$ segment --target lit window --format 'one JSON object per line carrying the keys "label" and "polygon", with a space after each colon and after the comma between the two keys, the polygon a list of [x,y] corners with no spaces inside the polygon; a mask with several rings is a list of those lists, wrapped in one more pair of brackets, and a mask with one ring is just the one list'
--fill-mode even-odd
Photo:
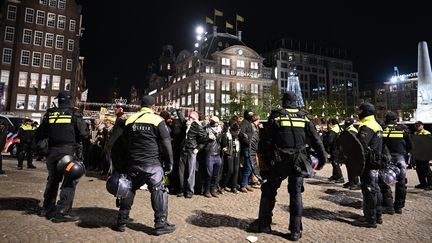
{"label": "lit window", "polygon": [[169,64],[167,64],[167,70],[171,70],[171,65]]}
{"label": "lit window", "polygon": [[229,66],[230,64],[230,59],[228,58],[222,58],[222,65],[224,65]]}
{"label": "lit window", "polygon": [[46,110],[48,106],[48,96],[40,96],[39,99],[39,110]]}
{"label": "lit window", "polygon": [[224,116],[229,116],[230,115],[229,108],[225,107],[221,107],[221,115]]}
{"label": "lit window", "polygon": [[64,90],[66,91],[70,91],[71,81],[70,79],[65,79],[65,85]]}
{"label": "lit window", "polygon": [[192,91],[192,87],[191,83],[188,83],[187,90],[188,94],[189,93]]}
{"label": "lit window", "polygon": [[22,39],[23,44],[31,44],[32,42],[32,30],[28,29],[24,29],[23,32],[23,41]]}
{"label": "lit window", "polygon": [[40,67],[41,63],[41,53],[39,52],[33,52],[32,65],[32,66],[39,67]]}
{"label": "lit window", "polygon": [[50,83],[50,75],[48,74],[42,74],[41,83],[41,88],[43,89],[47,89],[49,87]]}
{"label": "lit window", "polygon": [[27,85],[28,73],[26,72],[19,72],[18,87],[26,87]]}
{"label": "lit window", "polygon": [[214,73],[214,67],[208,66],[206,66],[206,73]]}
{"label": "lit window", "polygon": [[66,71],[72,71],[73,64],[73,60],[71,59],[67,59],[66,62]]}
{"label": "lit window", "polygon": [[0,81],[2,83],[4,83],[4,85],[8,85],[9,82],[10,72],[9,70],[1,70]]}
{"label": "lit window", "polygon": [[47,26],[50,27],[55,27],[56,15],[57,14],[52,13],[48,13],[47,22]]}
{"label": "lit window", "polygon": [[257,84],[251,84],[251,93],[258,94],[258,89],[259,85]]}
{"label": "lit window", "polygon": [[43,11],[37,10],[36,20],[36,24],[40,25],[44,25],[45,19],[45,12]]}
{"label": "lit window", "polygon": [[186,97],[182,97],[181,100],[181,106],[186,106]]}
{"label": "lit window", "polygon": [[58,8],[61,9],[65,9],[66,4],[66,0],[58,0]]}
{"label": "lit window", "polygon": [[51,68],[52,64],[52,54],[44,53],[44,58],[43,67],[46,68]]}
{"label": "lit window", "polygon": [[30,51],[26,50],[22,50],[21,53],[21,65],[29,65],[30,63]]}
{"label": "lit window", "polygon": [[30,110],[36,110],[37,104],[37,95],[29,95],[28,98],[28,105],[27,109]]}
{"label": "lit window", "polygon": [[68,51],[73,51],[74,49],[74,40],[70,39],[68,39]]}
{"label": "lit window", "polygon": [[62,56],[58,55],[55,55],[54,65],[54,69],[61,70],[62,68]]}
{"label": "lit window", "polygon": [[26,95],[24,94],[17,94],[16,107],[16,109],[20,109],[21,110],[25,108],[25,101]]}
{"label": "lit window", "polygon": [[198,91],[199,89],[199,80],[196,80],[195,83],[195,91]]}
{"label": "lit window", "polygon": [[60,90],[60,81],[61,77],[56,75],[53,75],[52,84],[52,90]]}
{"label": "lit window", "polygon": [[221,74],[226,75],[230,75],[230,69],[228,68],[221,68]]}
{"label": "lit window", "polygon": [[199,94],[195,94],[194,97],[194,103],[197,104],[199,103]]}
{"label": "lit window", "polygon": [[224,91],[230,91],[230,82],[228,81],[222,81],[221,84],[221,90]]}
{"label": "lit window", "polygon": [[250,62],[250,68],[253,69],[258,69],[258,63],[256,62]]}
{"label": "lit window", "polygon": [[74,20],[70,20],[69,29],[69,31],[75,32],[76,26],[76,21]]}
{"label": "lit window", "polygon": [[237,85],[237,91],[240,92],[245,91],[245,87],[243,83],[237,83],[236,87]]}
{"label": "lit window", "polygon": [[212,106],[210,107],[206,107],[205,110],[206,115],[211,116],[214,114],[214,107]]}
{"label": "lit window", "polygon": [[12,59],[12,49],[10,48],[3,48],[3,56],[2,63],[10,64]]}
{"label": "lit window", "polygon": [[39,79],[39,73],[31,73],[30,78],[30,88],[35,88],[35,87],[37,88],[38,87]]}
{"label": "lit window", "polygon": [[16,6],[12,5],[8,5],[7,14],[7,20],[11,20],[14,21],[16,20],[17,8]]}
{"label": "lit window", "polygon": [[206,93],[206,103],[214,104],[212,103],[214,103],[214,99],[215,95],[214,93]]}
{"label": "lit window", "polygon": [[34,15],[34,9],[28,8],[26,8],[25,13],[25,17],[24,21],[28,23],[33,23]]}
{"label": "lit window", "polygon": [[58,15],[58,19],[57,26],[58,29],[65,29],[66,21],[66,16]]}
{"label": "lit window", "polygon": [[43,41],[43,32],[37,31],[35,31],[34,40],[34,45],[37,46],[41,46]]}
{"label": "lit window", "polygon": [[54,34],[50,33],[46,33],[45,42],[45,47],[51,47],[51,48],[53,47],[54,39]]}
{"label": "lit window", "polygon": [[230,94],[221,94],[221,103],[224,104],[229,104],[230,102]]}
{"label": "lit window", "polygon": [[5,32],[4,41],[6,41],[13,42],[14,40],[15,29],[14,27],[6,26],[5,28]]}
{"label": "lit window", "polygon": [[64,47],[64,36],[62,35],[57,35],[56,38],[56,49],[63,49]]}
{"label": "lit window", "polygon": [[188,106],[192,104],[192,95],[188,95],[187,100],[187,104],[186,105]]}
{"label": "lit window", "polygon": [[237,60],[236,64],[238,64],[236,66],[240,68],[244,68],[245,67],[245,63],[244,60]]}
{"label": "lit window", "polygon": [[206,90],[214,90],[214,80],[206,80]]}

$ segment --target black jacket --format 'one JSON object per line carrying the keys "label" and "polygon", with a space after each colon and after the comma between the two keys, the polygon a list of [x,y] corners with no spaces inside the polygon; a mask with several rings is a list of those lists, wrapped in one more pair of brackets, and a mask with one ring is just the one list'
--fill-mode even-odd
{"label": "black jacket", "polygon": [[[376,154],[380,156],[383,152],[382,127],[378,124],[373,115],[371,115],[363,118],[360,122],[358,135],[357,136],[362,145],[366,152],[369,150],[371,150]],[[371,167],[373,162],[370,159],[370,157],[366,156],[366,169],[377,169]]]}
{"label": "black jacket", "polygon": [[34,139],[35,135],[35,130],[33,126],[24,124],[20,126],[17,137],[20,139],[20,143],[32,143]]}
{"label": "black jacket", "polygon": [[219,131],[215,131],[215,129],[211,127],[207,127],[207,129],[206,129],[208,134],[212,133],[214,135],[215,139],[212,139],[208,138],[206,149],[207,155],[220,155],[221,153],[221,145],[222,133]]}
{"label": "black jacket", "polygon": [[184,143],[184,150],[192,150],[196,149],[201,150],[206,145],[207,139],[207,134],[204,128],[200,125],[195,122],[193,122],[190,126],[189,130],[187,131],[186,136]]}

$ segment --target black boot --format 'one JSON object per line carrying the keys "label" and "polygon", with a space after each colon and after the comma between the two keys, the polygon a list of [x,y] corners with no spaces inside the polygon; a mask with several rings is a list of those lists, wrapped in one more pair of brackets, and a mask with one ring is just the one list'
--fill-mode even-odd
{"label": "black boot", "polygon": [[173,232],[176,230],[176,226],[167,222],[166,219],[162,218],[155,223],[155,235],[160,236],[158,235],[168,234]]}
{"label": "black boot", "polygon": [[292,232],[289,236],[288,240],[289,239],[291,241],[298,241],[302,236],[302,232]]}
{"label": "black boot", "polygon": [[117,224],[115,228],[116,230],[120,232],[124,232],[126,229],[127,223],[129,223],[130,222],[129,215],[130,210],[124,210],[120,209],[119,212],[117,220]]}
{"label": "black boot", "polygon": [[272,230],[270,224],[264,224],[258,219],[256,220],[250,224],[247,230],[254,233],[266,233],[271,234],[272,232]]}
{"label": "black boot", "polygon": [[58,211],[55,217],[50,220],[55,223],[68,222],[75,222],[80,220],[79,216],[74,214],[70,212],[63,213],[60,211]]}

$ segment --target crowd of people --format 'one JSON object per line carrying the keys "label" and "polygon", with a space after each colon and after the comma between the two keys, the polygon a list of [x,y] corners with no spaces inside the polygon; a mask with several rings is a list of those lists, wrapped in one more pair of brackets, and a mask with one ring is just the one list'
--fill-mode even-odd
{"label": "crowd of people", "polygon": [[[329,120],[325,127],[315,124],[309,114],[297,107],[295,93],[289,92],[284,94],[281,108],[274,109],[266,122],[261,124],[261,118],[251,110],[245,110],[243,116],[234,116],[227,121],[222,121],[216,116],[205,116],[195,111],[190,111],[186,118],[180,110],[174,109],[155,113],[155,99],[150,96],[144,96],[141,111],[127,117],[120,106],[115,109],[115,114],[106,116],[103,122],[98,119],[85,123],[80,114],[71,107],[69,94],[59,93],[59,107],[48,110],[38,130],[29,119],[20,127],[18,135],[21,140],[18,158],[18,168],[22,169],[23,162],[26,157],[28,168],[35,168],[32,162],[35,145],[47,140],[48,152],[37,154],[46,156],[49,175],[41,215],[54,218],[55,222],[75,221],[79,218],[71,213],[74,193],[78,180],[63,180],[59,203],[55,203],[58,187],[63,175],[54,168],[64,155],[73,155],[82,160],[88,171],[117,178],[114,191],[119,190],[118,174],[126,175],[131,185],[118,201],[119,212],[117,227],[118,231],[124,231],[129,220],[129,213],[137,190],[147,183],[151,195],[152,205],[155,212],[155,231],[157,235],[174,232],[175,226],[167,222],[168,192],[187,199],[199,195],[209,198],[217,198],[226,193],[247,193],[258,189],[262,192],[258,219],[249,228],[257,232],[271,232],[271,219],[277,190],[284,179],[288,177],[288,190],[290,194],[290,240],[299,240],[303,229],[301,221],[303,208],[301,194],[304,190],[302,178],[314,176],[315,170],[321,169],[327,161],[332,164],[332,176],[328,179],[336,183],[342,183],[345,188],[362,191],[364,217],[358,221],[358,226],[375,227],[382,222],[382,213],[402,213],[406,195],[406,169],[414,165],[421,183],[414,187],[432,190],[432,174],[428,161],[407,158],[413,147],[409,128],[397,124],[397,114],[389,111],[384,122],[376,121],[374,105],[367,103],[361,104],[358,111],[359,125],[355,126],[355,120],[347,117],[342,124],[336,119]],[[346,153],[341,147],[339,135],[346,130],[359,140],[365,151],[365,165],[359,176],[349,171],[346,184],[340,165],[345,163]],[[395,188],[396,192],[394,201],[390,185],[380,177],[380,171],[390,165],[398,169]],[[415,134],[422,136],[431,135],[424,128],[422,122],[417,122]],[[312,155],[319,162],[314,165]]]}

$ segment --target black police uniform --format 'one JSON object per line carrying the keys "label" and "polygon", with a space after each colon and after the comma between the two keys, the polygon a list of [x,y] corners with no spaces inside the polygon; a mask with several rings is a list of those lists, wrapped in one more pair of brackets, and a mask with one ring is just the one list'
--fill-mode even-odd
{"label": "black police uniform", "polygon": [[[175,225],[172,225],[167,222],[168,210],[168,191],[163,184],[164,170],[166,174],[172,172],[173,158],[170,134],[165,122],[159,115],[154,114],[153,110],[146,108],[142,108],[140,112],[134,114],[126,120],[124,133],[126,137],[128,148],[127,165],[126,170],[128,175],[132,182],[132,187],[131,191],[126,198],[121,199],[119,205],[120,208],[117,222],[119,231],[124,231],[125,227],[129,220],[129,213],[131,209],[136,192],[142,185],[147,184],[151,195],[151,202],[154,213],[156,234],[160,234],[169,233],[175,230]],[[166,163],[164,169],[161,164],[161,152],[165,153]]]}
{"label": "black police uniform", "polygon": [[326,156],[323,144],[312,122],[307,118],[306,113],[297,109],[295,103],[295,98],[290,105],[283,105],[288,108],[273,110],[268,120],[268,127],[266,133],[270,134],[268,142],[274,147],[276,153],[274,165],[269,173],[268,178],[261,186],[262,190],[258,220],[251,226],[251,230],[262,232],[271,231],[272,212],[275,205],[277,190],[280,186],[282,181],[288,177],[288,191],[290,195],[290,221],[289,228],[292,240],[298,240],[301,236],[302,226],[301,219],[303,211],[302,198],[301,194],[304,190],[302,173],[305,169],[302,163],[307,163],[306,150],[306,139],[309,138],[312,146],[317,153],[317,156],[320,162],[319,169],[323,166],[326,160]]}
{"label": "black police uniform", "polygon": [[[348,182],[342,186],[346,187],[344,188],[348,188],[354,190],[360,189],[360,181],[358,176],[353,176],[349,169],[348,171],[347,169],[348,178]],[[352,123],[353,121],[352,118],[350,119],[346,119],[345,123],[345,127],[344,130],[349,132],[357,137],[358,131],[354,126]]]}
{"label": "black police uniform", "polygon": [[32,162],[33,158],[33,152],[34,142],[35,130],[33,126],[29,124],[24,124],[20,126],[17,137],[20,139],[18,155],[18,169],[22,169],[23,165],[24,157],[26,157],[27,161],[27,167],[30,168],[36,168],[33,164]]}
{"label": "black police uniform", "polygon": [[385,184],[380,182],[381,194],[382,192],[384,210],[391,212],[396,211],[397,213],[401,213],[401,209],[405,206],[406,190],[406,179],[407,165],[405,159],[406,154],[410,151],[412,147],[412,143],[409,134],[406,133],[404,128],[400,125],[396,125],[395,119],[386,119],[386,126],[383,131],[383,137],[384,143],[389,150],[391,157],[391,162],[395,165],[400,169],[400,173],[397,178],[397,182],[395,186],[395,200],[393,205],[393,198],[392,194],[391,187]]}
{"label": "black police uniform", "polygon": [[363,197],[363,206],[364,220],[357,222],[358,226],[371,227],[376,227],[376,223],[382,221],[380,207],[377,205],[381,205],[382,197],[378,183],[378,171],[380,168],[379,162],[383,144],[382,137],[382,128],[375,119],[374,115],[375,109],[370,103],[366,105],[361,105],[362,112],[359,116],[360,120],[358,138],[366,152],[365,168],[360,178],[361,180],[361,186]]}
{"label": "black police uniform", "polygon": [[57,204],[57,214],[53,222],[74,221],[79,219],[70,215],[76,188],[78,180],[73,180],[67,177],[63,178],[63,172],[57,170],[56,166],[61,158],[66,155],[75,155],[75,145],[81,140],[88,138],[89,134],[85,123],[83,119],[83,115],[72,107],[72,97],[67,93],[60,92],[58,96],[57,95],[59,107],[50,108],[44,116],[41,124],[37,131],[37,141],[48,138],[48,153],[47,158],[48,180],[44,194],[43,213],[46,217],[56,209],[55,202],[57,196],[59,184],[63,179],[60,193],[60,198]]}
{"label": "black police uniform", "polygon": [[328,130],[327,140],[325,144],[326,150],[330,155],[330,160],[333,168],[332,172],[332,176],[328,179],[334,181],[337,183],[343,183],[344,181],[342,171],[340,165],[339,156],[340,150],[338,140],[339,135],[341,131],[341,130],[338,123],[337,125],[337,122],[333,122],[336,124],[332,124],[332,127]]}

